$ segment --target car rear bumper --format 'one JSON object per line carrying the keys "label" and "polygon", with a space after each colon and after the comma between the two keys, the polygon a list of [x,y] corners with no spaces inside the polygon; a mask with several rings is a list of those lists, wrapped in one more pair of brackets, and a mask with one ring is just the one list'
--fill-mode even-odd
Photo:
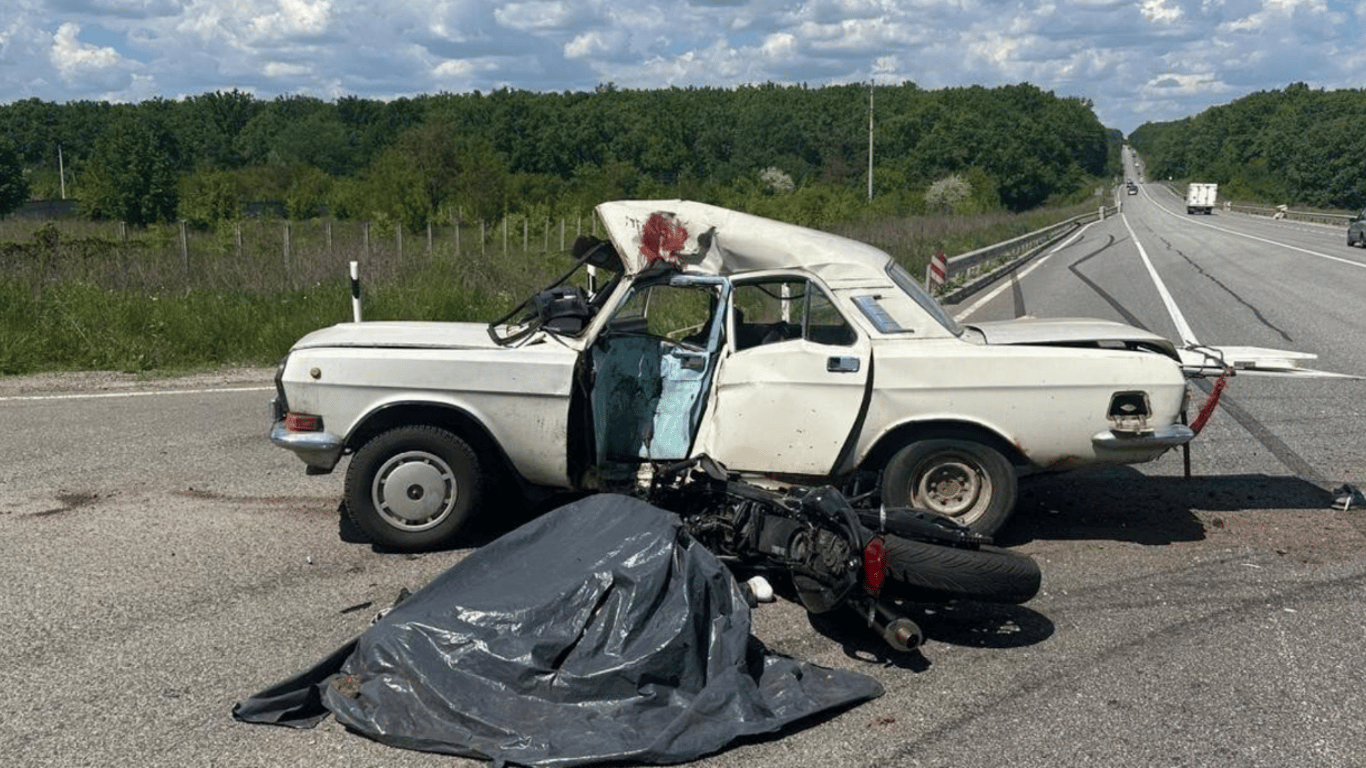
{"label": "car rear bumper", "polygon": [[1186,444],[1195,437],[1195,433],[1189,426],[1182,424],[1174,424],[1146,433],[1127,433],[1108,430],[1092,436],[1092,443],[1099,457],[1108,457],[1131,456],[1136,457],[1125,461],[1142,461],[1153,458],[1170,449]]}

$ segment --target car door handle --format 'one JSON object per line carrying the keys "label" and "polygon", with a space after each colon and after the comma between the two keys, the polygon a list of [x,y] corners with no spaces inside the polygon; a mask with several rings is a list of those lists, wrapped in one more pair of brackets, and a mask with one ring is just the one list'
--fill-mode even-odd
{"label": "car door handle", "polygon": [[827,372],[850,373],[854,373],[859,371],[861,366],[861,361],[858,357],[848,356],[832,356],[827,359]]}

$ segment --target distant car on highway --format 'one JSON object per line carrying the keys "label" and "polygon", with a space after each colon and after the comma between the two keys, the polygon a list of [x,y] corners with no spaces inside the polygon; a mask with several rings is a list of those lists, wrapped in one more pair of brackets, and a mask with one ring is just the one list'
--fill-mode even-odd
{"label": "distant car on highway", "polygon": [[1364,210],[1349,224],[1346,241],[1348,246],[1359,246],[1366,247],[1366,210]]}

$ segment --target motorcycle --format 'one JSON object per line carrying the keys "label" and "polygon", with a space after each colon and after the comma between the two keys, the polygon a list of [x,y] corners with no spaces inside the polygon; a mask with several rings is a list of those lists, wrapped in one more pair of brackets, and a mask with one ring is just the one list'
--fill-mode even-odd
{"label": "motorcycle", "polygon": [[832,487],[792,487],[774,491],[742,480],[706,456],[657,469],[650,483],[646,500],[679,515],[690,535],[740,575],[786,578],[800,603],[811,613],[820,614],[845,606],[853,609],[894,649],[910,652],[925,640],[920,626],[897,611],[896,599],[918,603],[963,600],[1013,604],[1026,602],[1037,594],[1041,580],[1040,568],[1030,557],[992,546],[990,538],[973,532],[948,518],[908,508],[860,508]]}

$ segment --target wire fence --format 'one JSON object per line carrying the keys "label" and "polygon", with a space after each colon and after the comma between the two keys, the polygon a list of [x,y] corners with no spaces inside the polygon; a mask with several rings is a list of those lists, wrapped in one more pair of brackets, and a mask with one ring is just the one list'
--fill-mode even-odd
{"label": "wire fence", "polygon": [[574,218],[544,219],[510,216],[495,224],[432,225],[416,233],[391,223],[318,219],[305,222],[253,217],[202,231],[182,222],[136,230],[119,222],[13,219],[0,222],[0,274],[37,287],[50,282],[83,282],[111,290],[153,293],[187,290],[272,292],[298,288],[345,277],[350,261],[358,261],[368,280],[382,283],[434,263],[519,263],[542,255],[566,252],[580,233],[598,234],[597,218],[590,214]]}

